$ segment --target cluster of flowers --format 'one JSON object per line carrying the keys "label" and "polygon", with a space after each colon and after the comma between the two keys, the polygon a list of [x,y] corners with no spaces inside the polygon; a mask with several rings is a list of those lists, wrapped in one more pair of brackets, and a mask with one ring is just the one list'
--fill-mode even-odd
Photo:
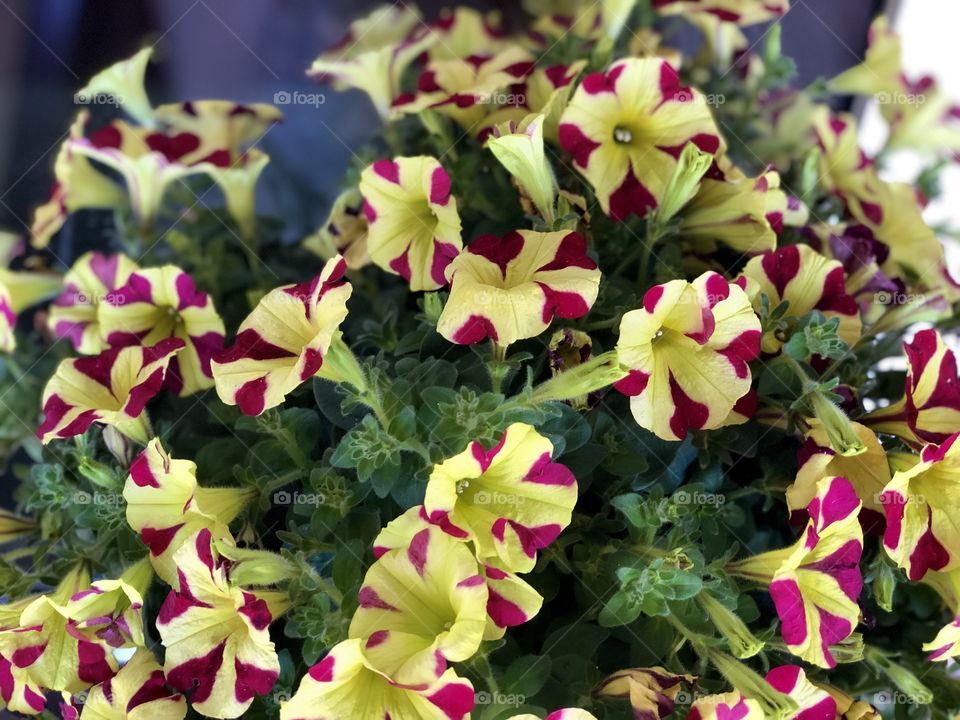
{"label": "cluster of flowers", "polygon": [[[210,390],[248,417],[282,405],[300,385],[316,377],[369,393],[371,380],[341,334],[353,288],[346,275],[371,264],[418,292],[438,334],[455,346],[487,343],[501,362],[510,346],[587,315],[601,297],[601,269],[592,252],[587,198],[560,187],[551,154],[582,177],[605,216],[617,223],[646,222],[633,257],[641,262],[641,290],[619,316],[616,348],[597,356],[585,331],[562,328],[550,340],[552,378],[532,389],[531,403],[566,401],[583,410],[611,386],[627,397],[636,424],[666,442],[752,421],[793,431],[783,411],[762,405],[755,370],[779,359],[798,373],[813,400],[799,407],[803,442],[785,504],[802,531],[792,545],[725,563],[725,573],[770,592],[786,652],[824,670],[858,649],[865,532],[880,535],[888,557],[911,581],[931,585],[956,617],[922,648],[936,662],[960,656],[960,532],[949,514],[960,500],[960,379],[955,356],[936,329],[919,329],[904,346],[907,370],[903,399],[848,419],[861,400],[851,387],[843,410],[819,391],[807,368],[829,375],[831,358],[812,349],[799,363],[791,340],[814,312],[848,351],[867,338],[946,317],[960,293],[947,272],[943,248],[922,217],[923,201],[910,185],[886,182],[858,144],[856,121],[796,92],[764,98],[770,159],[806,157],[833,204],[828,223],[784,186],[772,166],[751,177],[736,165],[705,94],[681,82],[681,58],[649,27],[636,34],[628,56],[587,74],[587,60],[542,67],[537,58],[569,33],[608,51],[627,28],[637,0],[549,3],[528,1],[538,19],[524,35],[508,36],[495,17],[460,8],[430,26],[402,2],[354,23],[343,43],[320,56],[309,72],[318,80],[365,91],[387,122],[418,114],[428,131],[443,134],[447,119],[483,145],[510,176],[534,228],[465,239],[453,180],[438,158],[426,155],[384,157],[370,164],[335,205],[329,223],[306,244],[327,261],[314,279],[266,291],[226,344],[227,328],[208,296],[177,266],[143,267],[125,254],[86,253],[64,274],[0,269],[0,350],[14,352],[17,312],[51,299],[45,327],[81,355],[61,362],[44,390],[39,438],[46,444],[105,426],[104,437],[146,446],[131,464],[123,492],[126,519],[149,553],[116,579],[92,580],[85,564],[74,565],[54,590],[0,606],[0,696],[13,712],[41,713],[49,691],[62,693],[64,718],[186,717],[187,705],[208,717],[237,718],[276,685],[282,669],[269,627],[291,607],[284,585],[297,571],[285,557],[237,542],[229,526],[260,493],[256,488],[200,486],[194,461],[172,458],[154,434],[145,408],[161,391],[183,397]],[[517,421],[491,449],[476,441],[433,466],[423,500],[381,529],[346,637],[308,671],[279,712],[283,720],[468,718],[476,703],[473,685],[451,668],[538,614],[545,599],[523,577],[571,522],[580,489],[572,471],[554,460],[554,445],[536,427]],[[150,50],[98,74],[82,92],[121,95],[129,117],[89,133],[82,113],[56,158],[54,196],[36,212],[33,243],[42,248],[76,210],[106,207],[130,214],[149,239],[174,183],[202,174],[220,187],[242,243],[256,235],[253,189],[269,158],[251,146],[281,118],[271,106],[209,101],[152,107],[142,85]],[[789,664],[759,676],[742,663],[764,647],[732,610],[709,598],[700,602],[734,657],[687,637],[733,689],[693,700],[687,718],[877,719],[879,711]],[[928,81],[910,82],[901,73],[898,41],[881,17],[864,62],[826,83],[828,92],[898,97],[925,92],[929,103],[885,102],[891,147],[960,151],[955,112]],[[684,15],[704,31],[712,63],[739,68],[747,85],[763,73],[740,28],[786,13],[788,2],[653,0],[658,16]],[[637,718],[665,718],[696,678],[654,667],[624,669],[601,682],[594,695],[628,701]],[[171,588],[155,620],[165,655],[160,665],[145,642],[143,599],[155,575]],[[682,250],[686,278],[646,284],[653,248],[666,238]],[[5,539],[33,529],[30,520],[4,517]],[[567,708],[547,720],[592,720],[587,710]],[[718,257],[729,251],[746,262],[732,275]],[[11,262],[20,248],[4,235],[0,255]],[[415,87],[404,83],[418,63]]]}

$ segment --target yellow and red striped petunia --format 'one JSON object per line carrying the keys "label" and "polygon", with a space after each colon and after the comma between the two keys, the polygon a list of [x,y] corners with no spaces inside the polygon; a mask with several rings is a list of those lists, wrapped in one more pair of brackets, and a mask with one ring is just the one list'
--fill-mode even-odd
{"label": "yellow and red striped petunia", "polygon": [[756,402],[750,391],[752,378],[748,363],[759,354],[760,323],[744,291],[716,273],[707,272],[691,283],[677,280],[653,287],[644,295],[642,308],[625,313],[621,322],[617,351],[621,364],[629,369],[629,375],[614,386],[631,398],[631,410],[638,424],[664,439],[681,440],[691,430],[712,429],[742,421],[751,415]]}

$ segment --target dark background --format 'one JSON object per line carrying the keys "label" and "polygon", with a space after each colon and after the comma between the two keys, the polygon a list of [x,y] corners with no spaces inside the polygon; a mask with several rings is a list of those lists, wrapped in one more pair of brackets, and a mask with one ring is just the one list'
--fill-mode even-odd
{"label": "dark background", "polygon": [[[319,92],[305,76],[305,70],[320,52],[341,38],[349,21],[379,4],[370,0],[0,0],[0,228],[26,231],[35,205],[45,200],[52,180],[51,168],[57,148],[78,108],[72,96],[95,72],[149,44],[157,46],[147,81],[154,104],[191,99],[226,98],[245,102],[272,101],[276,92]],[[376,129],[378,122],[365,96],[323,91],[327,99],[322,106],[285,106],[286,120],[265,137],[261,147],[273,158],[261,186],[267,194],[266,206],[284,217],[294,234],[309,234],[324,218],[352,149],[360,147]],[[794,0],[792,10],[782,19],[785,54],[797,60],[801,85],[858,63],[865,49],[868,23],[883,4],[882,0]],[[516,15],[520,0],[477,0],[466,4]],[[450,3],[423,0],[418,4],[428,18]],[[56,253],[66,261],[83,249],[60,246]],[[750,29],[751,38],[761,39],[765,26]]]}

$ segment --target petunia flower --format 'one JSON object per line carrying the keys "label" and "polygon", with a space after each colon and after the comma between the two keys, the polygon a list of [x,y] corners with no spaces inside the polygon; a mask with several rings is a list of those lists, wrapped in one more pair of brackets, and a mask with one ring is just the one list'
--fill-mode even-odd
{"label": "petunia flower", "polygon": [[818,667],[831,668],[837,665],[829,647],[851,636],[860,614],[857,602],[863,583],[859,565],[863,549],[863,533],[858,519],[861,503],[850,483],[843,478],[829,477],[818,482],[816,493],[806,509],[811,519],[795,544],[783,549],[770,551],[727,565],[730,573],[766,584],[781,620],[781,633],[791,652]]}
{"label": "petunia flower", "polygon": [[856,455],[844,456],[836,452],[831,446],[827,432],[816,420],[811,420],[812,425],[797,456],[798,469],[795,481],[786,491],[787,506],[794,514],[803,511],[815,496],[818,482],[825,477],[837,476],[845,478],[850,482],[863,505],[861,520],[869,527],[882,527],[884,509],[881,500],[881,494],[891,478],[886,452],[871,429],[859,423],[851,423],[854,432],[864,446],[864,451]]}
{"label": "petunia flower", "polygon": [[134,441],[147,443],[148,421],[144,412],[145,406],[161,389],[170,363],[175,354],[184,347],[183,340],[169,338],[149,347],[143,346],[108,349],[96,356],[63,360],[43,392],[43,420],[36,433],[42,442],[84,434],[93,423],[111,425]]}
{"label": "petunia flower", "polygon": [[401,6],[383,4],[365,17],[352,22],[344,38],[317,58],[307,72],[317,82],[330,82],[336,90],[359,89],[368,95],[382,118],[389,116],[391,106],[400,94],[400,84],[403,74],[410,64],[438,40],[431,32],[414,38],[414,32],[422,22],[416,6],[407,3]]}
{"label": "petunia flower", "polygon": [[102,337],[97,311],[110,294],[125,285],[131,273],[139,269],[136,263],[124,254],[107,255],[99,252],[87,252],[78,259],[63,278],[64,290],[51,305],[49,311],[48,327],[59,337],[68,338],[79,353],[87,355],[97,354],[108,347]]}
{"label": "petunia flower", "polygon": [[203,173],[207,169],[204,164],[188,165],[179,161],[183,148],[177,144],[177,139],[155,132],[131,126],[120,119],[89,138],[80,137],[70,140],[70,152],[100,164],[116,172],[122,180],[132,210],[141,227],[146,231],[152,230],[166,192],[174,183],[181,183],[191,176]]}
{"label": "petunia flower", "polygon": [[960,568],[960,530],[957,526],[954,515],[960,489],[960,446],[958,433],[950,436],[940,445],[928,445],[921,452],[920,461],[911,467],[897,472],[883,491],[881,499],[886,515],[887,526],[883,541],[885,548],[892,559],[905,571],[910,580],[920,580],[930,571],[946,572]]}
{"label": "petunia flower", "polygon": [[557,191],[557,182],[551,165],[546,156],[544,146],[544,123],[547,118],[543,115],[536,115],[529,118],[509,132],[500,133],[495,132],[493,137],[487,141],[487,147],[512,176],[524,194],[548,224],[552,226],[554,219],[554,209]]}
{"label": "petunia flower", "polygon": [[152,57],[154,48],[150,46],[142,49],[130,58],[117,62],[96,74],[90,80],[82,89],[78,91],[77,96],[89,103],[94,96],[109,96],[132,118],[145,127],[152,127],[154,123],[154,113],[145,88],[145,78],[147,67]]}
{"label": "petunia flower", "polygon": [[553,143],[558,142],[558,131],[560,119],[576,87],[576,80],[587,65],[585,60],[565,64],[538,66],[509,88],[509,92],[496,94],[492,99],[502,100],[499,104],[495,103],[492,111],[480,120],[476,134],[482,140],[495,133],[497,128],[522,125],[529,116],[543,115],[543,137]]}
{"label": "petunia flower", "polygon": [[783,196],[782,205],[787,206],[786,195],[779,189],[780,179],[776,172],[770,171],[756,178],[705,179],[694,197],[680,213],[679,237],[688,242],[699,252],[713,252],[719,243],[742,253],[753,254],[774,250],[779,226],[782,230],[783,216],[770,212],[771,205],[777,205],[781,200],[769,197],[775,194]]}
{"label": "petunia flower", "polygon": [[[518,575],[505,569],[502,562],[495,560],[479,560],[481,574],[487,587],[487,621],[483,636],[484,641],[501,639],[508,628],[523,624],[537,615],[543,605],[543,597]],[[392,521],[384,528],[374,541],[374,554],[378,559],[390,550],[409,548],[413,537],[430,526],[423,506],[416,506]],[[451,537],[466,544],[466,538],[459,537],[460,532]]]}
{"label": "petunia flower", "polygon": [[326,656],[305,675],[293,697],[281,705],[280,720],[328,720],[332,718],[349,718],[353,720],[383,720],[387,718],[442,718],[446,720],[467,720],[475,703],[474,691],[470,682],[457,676],[453,669],[447,669],[437,681],[422,689],[410,689],[394,684],[371,666],[364,654],[362,639],[351,639],[335,645]]}
{"label": "petunia flower", "polygon": [[[114,180],[98,170],[86,156],[75,151],[75,141],[82,139],[89,119],[89,111],[80,112],[69,130],[69,136],[60,146],[54,164],[55,181],[49,199],[35,210],[31,226],[31,243],[37,248],[45,248],[66,222],[70,214],[81,209],[102,209],[123,207],[127,204],[126,192]],[[95,144],[109,140],[110,135],[94,134],[89,141]]]}
{"label": "petunia flower", "polygon": [[878,95],[881,103],[889,99],[889,94],[900,91],[902,74],[902,56],[900,36],[891,29],[889,18],[884,14],[880,14],[871,23],[868,33],[868,45],[863,61],[841,73],[827,82],[826,87],[830,92],[842,94]]}
{"label": "petunia flower", "polygon": [[178,159],[182,164],[191,165],[209,163],[219,168],[228,168],[240,165],[248,148],[258,143],[274,126],[282,121],[283,115],[275,106],[265,103],[244,104],[226,100],[201,100],[157,106],[155,116],[162,129],[177,140],[183,150]]}
{"label": "petunia flower", "polygon": [[98,318],[102,337],[110,346],[151,345],[169,338],[178,338],[185,345],[171,361],[167,375],[167,388],[184,397],[214,386],[210,364],[211,358],[223,349],[224,325],[208,295],[198,290],[190,276],[175,265],[166,265],[158,268],[139,269],[131,273],[124,285],[108,295],[98,309]]}
{"label": "petunia flower", "polygon": [[721,140],[705,98],[697,91],[681,85],[677,71],[664,60],[631,58],[616,62],[606,73],[594,73],[584,78],[561,119],[559,137],[561,144],[573,157],[575,165],[591,184],[604,211],[616,220],[624,220],[631,214],[643,216],[660,203],[684,146],[691,142],[704,152],[715,154],[721,149]]}
{"label": "petunia flower", "polygon": [[941,629],[933,640],[923,645],[923,651],[930,653],[927,660],[934,661],[943,661],[960,656],[960,617],[957,617]]}
{"label": "petunia flower", "polygon": [[863,700],[859,700],[832,686],[821,683],[814,683],[832,696],[837,705],[837,715],[836,720],[882,720],[882,716],[876,708]]}
{"label": "petunia flower", "polygon": [[231,584],[224,561],[212,547],[210,530],[202,530],[189,538],[174,555],[178,578],[176,589],[171,591],[159,611],[156,626],[166,651],[164,669],[169,686],[188,692],[191,705],[199,712],[210,717],[231,718],[242,716],[256,696],[268,693],[279,677],[280,663],[268,630],[274,616],[264,593],[258,594]]}
{"label": "petunia flower", "polygon": [[478,134],[483,127],[490,127],[484,119],[502,107],[516,105],[520,92],[513,92],[534,69],[534,57],[527,51],[513,44],[495,52],[489,51],[463,59],[435,60],[430,62],[418,80],[417,93],[399,96],[392,109],[396,115],[413,114],[429,109],[450,117],[469,133]]}
{"label": "petunia flower", "polygon": [[2,633],[1,646],[9,642],[13,651],[7,656],[13,665],[27,669],[28,680],[37,687],[55,691],[78,692],[94,684],[108,679],[116,673],[118,666],[110,645],[91,628],[79,628],[69,612],[70,597],[89,587],[89,577],[85,570],[76,568],[67,574],[54,591],[34,598],[21,611],[18,628]]}
{"label": "petunia flower", "polygon": [[666,15],[686,15],[690,13],[709,13],[724,21],[746,26],[774,20],[786,14],[790,8],[790,0],[653,0],[653,7],[659,12]]}
{"label": "petunia flower", "polygon": [[87,692],[81,713],[77,716],[79,720],[183,720],[187,712],[187,703],[182,695],[173,693],[167,688],[164,674],[150,650],[141,647],[113,678],[95,686]]}
{"label": "petunia flower", "polygon": [[24,517],[6,510],[0,510],[0,545],[12,542],[35,532],[40,526],[37,520]]}
{"label": "petunia flower", "polygon": [[351,285],[342,278],[346,268],[343,259],[337,256],[327,262],[319,275],[306,283],[275,288],[261,299],[257,306],[241,325],[233,345],[213,359],[211,368],[218,395],[227,405],[238,405],[245,415],[259,415],[266,409],[279,405],[290,392],[320,371],[339,327],[347,315],[346,303],[352,291]]}
{"label": "petunia flower", "polygon": [[691,283],[677,280],[653,287],[644,296],[642,308],[625,313],[621,322],[617,351],[621,364],[629,369],[629,375],[614,386],[631,398],[631,410],[638,424],[665,439],[682,440],[691,429],[713,429],[730,423],[732,411],[750,412],[744,404],[750,402],[751,374],[747,363],[759,354],[760,324],[744,291],[715,273],[705,273]]}
{"label": "petunia flower", "polygon": [[170,585],[176,585],[177,576],[174,554],[188,538],[201,530],[207,530],[215,540],[230,536],[228,525],[256,494],[255,489],[220,487],[199,487],[196,478],[196,464],[189,460],[172,458],[156,438],[149,442],[146,448],[133,462],[123,490],[127,522],[148,548],[150,561],[160,578]]}
{"label": "petunia flower", "polygon": [[[838,318],[839,324],[837,335],[851,348],[860,337],[862,327],[858,303],[846,292],[843,267],[839,262],[825,258],[807,245],[794,245],[784,247],[751,259],[736,282],[747,291],[757,311],[761,306],[761,295],[767,295],[772,310],[785,300],[788,304],[785,317],[799,318],[813,310],[818,310],[827,318]],[[765,334],[762,341],[762,351],[769,353],[779,352],[784,342],[772,330]]]}
{"label": "petunia flower", "polygon": [[241,242],[255,241],[256,225],[256,214],[255,195],[257,182],[270,160],[269,156],[253,147],[231,164],[225,167],[209,164],[205,165],[205,172],[220,188],[224,197],[226,210],[236,223],[239,230]]}
{"label": "petunia flower", "polygon": [[960,152],[960,106],[940,88],[932,77],[926,76],[914,81],[901,78],[898,91],[880,97],[888,102],[880,103],[880,110],[890,127],[890,132],[885,147],[890,150],[906,149],[929,154],[940,155]]}
{"label": "petunia flower", "polygon": [[798,707],[798,712],[792,716],[792,720],[837,720],[837,702],[829,693],[810,682],[802,668],[795,665],[785,665],[773,668],[766,674],[765,679],[773,688],[794,700]]}
{"label": "petunia flower", "polygon": [[498,444],[488,450],[475,441],[463,452],[435,466],[428,482],[424,503],[427,518],[455,537],[472,540],[481,559],[494,561],[510,572],[527,572],[534,567],[538,550],[551,544],[569,523],[577,497],[577,481],[568,468],[551,460],[553,444],[529,425],[516,423],[509,426]]}
{"label": "petunia flower", "polygon": [[911,341],[903,343],[908,366],[903,399],[865,415],[862,421],[878,432],[896,435],[914,445],[944,442],[960,425],[960,379],[955,355],[935,329],[925,329],[917,332]]}
{"label": "petunia flower", "polygon": [[434,290],[448,284],[447,267],[462,249],[461,226],[456,199],[450,193],[450,177],[436,159],[423,156],[378,161],[363,171],[359,189],[364,199],[364,211],[368,221],[367,250],[373,262],[385,271],[404,277],[413,291]]}
{"label": "petunia flower", "polygon": [[490,337],[498,346],[505,347],[519,340],[535,337],[546,330],[555,316],[568,319],[581,317],[588,312],[597,298],[601,274],[595,262],[588,256],[585,238],[574,232],[539,232],[520,230],[503,237],[485,236],[473,240],[453,262],[450,269],[451,293],[438,322],[438,332],[453,343],[472,344]]}
{"label": "petunia flower", "polygon": [[343,192],[335,201],[325,225],[312,235],[304,240],[304,246],[324,259],[328,260],[338,254],[342,256],[348,269],[357,270],[369,265],[371,261],[367,248],[368,222],[363,209],[363,198],[358,188],[352,188]]}
{"label": "petunia flower", "polygon": [[427,54],[430,60],[446,60],[465,59],[485,53],[495,52],[508,45],[508,39],[503,28],[501,13],[497,11],[482,13],[472,8],[460,6],[452,9],[446,8],[442,9],[436,21],[422,31],[433,36],[435,40],[427,50]]}
{"label": "petunia flower", "polygon": [[760,704],[754,700],[746,698],[738,692],[730,692],[722,694],[712,695],[699,698],[693,703],[687,715],[685,720],[765,720],[765,716]]}
{"label": "petunia flower", "polygon": [[675,709],[674,702],[684,687],[691,687],[696,678],[690,675],[672,673],[661,667],[633,668],[614,673],[605,679],[594,691],[594,695],[603,698],[621,698],[629,701],[635,717],[644,720],[660,720],[671,715]]}
{"label": "petunia flower", "polygon": [[95,581],[88,587],[72,595],[66,605],[66,613],[75,628],[81,631],[89,631],[112,648],[131,647],[142,647],[144,643],[144,632],[142,614],[143,599],[153,578],[153,572],[148,559],[144,559],[129,567],[118,579],[103,579]]}
{"label": "petunia flower", "polygon": [[55,296],[63,287],[60,275],[22,271],[13,271],[0,267],[0,352],[12,353],[16,347],[15,328],[18,314],[27,308]]}
{"label": "petunia flower", "polygon": [[427,688],[446,671],[447,662],[461,662],[475,654],[480,645],[487,622],[487,587],[476,559],[467,546],[435,526],[427,526],[414,534],[407,545],[386,552],[370,566],[359,591],[359,605],[350,624],[349,637],[364,640],[363,651],[371,666],[397,684],[406,687]]}

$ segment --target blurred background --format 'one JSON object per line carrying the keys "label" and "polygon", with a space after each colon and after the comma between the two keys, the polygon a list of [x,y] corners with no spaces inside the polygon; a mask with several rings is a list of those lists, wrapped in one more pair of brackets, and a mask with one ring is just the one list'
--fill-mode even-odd
{"label": "blurred background", "polygon": [[[21,231],[29,225],[33,207],[47,199],[56,151],[77,109],[73,95],[95,72],[149,44],[157,47],[147,80],[153,103],[225,97],[242,102],[273,101],[277,93],[316,92],[304,72],[316,56],[343,36],[349,22],[379,4],[376,0],[155,0],[0,0],[0,228]],[[261,187],[265,189],[264,207],[284,217],[293,234],[306,235],[324,220],[351,152],[365,143],[379,124],[372,108],[363,94],[326,92],[323,105],[285,106],[286,121],[269,133],[261,146],[273,158]],[[805,85],[822,76],[831,76],[863,59],[870,19],[890,3],[880,0],[794,0],[790,12],[782,19],[784,54],[796,59],[799,71],[798,84]],[[945,58],[930,57],[930,51],[948,52],[954,40],[946,34],[942,42],[928,39],[931,32],[951,33],[956,24],[948,21],[929,23],[930,0],[902,0],[895,9],[902,23],[924,15],[923,37],[905,39],[905,57],[908,68],[929,72],[945,65]],[[509,18],[521,4],[516,0],[461,1],[480,9],[499,9]],[[450,2],[422,0],[417,4],[429,19]],[[760,40],[767,27],[750,28],[752,39]],[[949,90],[949,80],[960,81],[960,73],[951,78],[939,78]],[[937,12],[960,13],[940,7]]]}

